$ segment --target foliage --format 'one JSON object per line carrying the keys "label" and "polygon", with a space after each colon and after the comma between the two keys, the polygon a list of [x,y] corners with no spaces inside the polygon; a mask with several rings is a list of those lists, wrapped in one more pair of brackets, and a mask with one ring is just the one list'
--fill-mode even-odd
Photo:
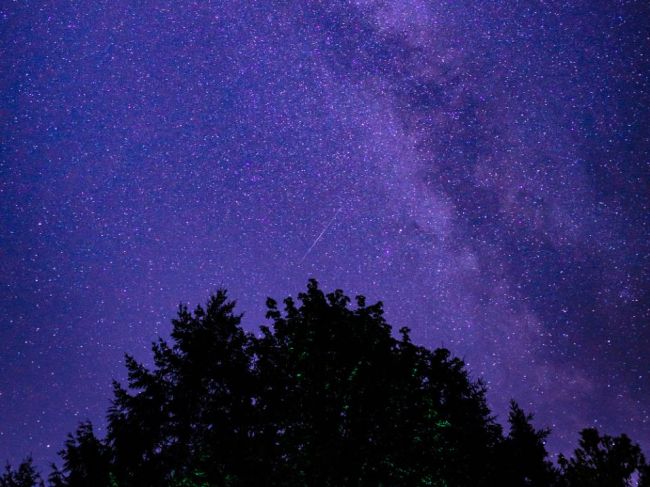
{"label": "foliage", "polygon": [[615,437],[605,435],[601,436],[595,428],[588,428],[581,431],[580,436],[579,447],[575,450],[573,458],[568,459],[561,455],[559,459],[559,464],[563,474],[564,485],[568,487],[627,487],[633,485],[633,477],[635,473],[640,476],[640,484],[647,486],[649,481],[647,464],[639,446],[633,443],[625,434]]}
{"label": "foliage", "polygon": [[[611,438],[586,429],[573,459],[561,457],[559,471],[549,461],[544,444],[550,431],[534,429],[531,415],[512,402],[507,437],[493,418],[486,402],[484,384],[471,379],[463,362],[444,349],[430,350],[412,343],[405,327],[395,336],[384,318],[381,302],[369,306],[361,295],[354,303],[339,290],[325,295],[313,279],[297,301],[287,297],[281,310],[273,299],[267,300],[269,326],[262,326],[257,335],[244,332],[234,304],[223,290],[211,297],[205,308],[199,306],[192,312],[182,305],[174,322],[170,344],[161,339],[153,345],[153,366],[150,370],[127,355],[128,384],[115,384],[106,438],[96,438],[90,423],[84,423],[66,440],[61,469],[54,468],[48,482],[54,487],[121,487],[172,486],[176,487],[295,486],[505,486],[627,486],[634,471],[649,479],[641,449],[625,436]],[[14,473],[9,466],[0,481],[0,487],[39,486],[40,479],[27,460]]]}
{"label": "foliage", "polygon": [[63,460],[63,470],[54,467],[49,479],[50,485],[54,487],[62,487],[67,486],[71,487],[100,486],[109,484],[110,464],[110,450],[108,446],[94,435],[92,425],[88,422],[80,424],[74,436],[69,434],[65,444],[65,448],[59,453]]}
{"label": "foliage", "polygon": [[13,470],[9,464],[6,465],[4,473],[0,477],[0,487],[27,487],[42,486],[43,483],[39,475],[34,468],[32,458],[28,457],[22,462],[16,470]]}
{"label": "foliage", "polygon": [[539,487],[555,485],[557,481],[557,472],[550,462],[545,447],[545,440],[550,433],[549,429],[536,430],[532,424],[533,416],[524,412],[515,401],[511,401],[510,411],[508,421],[510,428],[509,434],[499,445],[500,452],[499,457],[502,463],[499,468],[500,476],[499,486],[524,486]]}

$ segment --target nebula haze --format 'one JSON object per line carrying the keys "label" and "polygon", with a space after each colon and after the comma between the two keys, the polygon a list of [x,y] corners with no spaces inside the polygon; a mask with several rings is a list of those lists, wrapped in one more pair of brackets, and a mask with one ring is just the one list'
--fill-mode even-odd
{"label": "nebula haze", "polygon": [[220,286],[229,290],[251,331],[264,322],[264,298],[296,295],[313,276],[325,287],[384,301],[388,321],[396,328],[410,326],[415,342],[430,347],[444,346],[467,361],[472,374],[487,381],[490,401],[502,422],[510,397],[536,414],[535,425],[552,427],[549,451],[570,453],[582,427],[595,426],[609,434],[627,433],[650,453],[650,341],[648,287],[648,173],[650,149],[650,5],[644,1],[543,1],[517,2],[384,0],[290,2],[286,1],[136,2],[116,0],[85,2],[6,2],[2,7],[0,197],[0,459],[16,462],[31,452],[39,464],[51,461],[79,420],[90,419],[102,428],[113,378],[124,379],[123,353],[148,361],[148,345],[158,334],[165,336],[179,301],[198,305]]}

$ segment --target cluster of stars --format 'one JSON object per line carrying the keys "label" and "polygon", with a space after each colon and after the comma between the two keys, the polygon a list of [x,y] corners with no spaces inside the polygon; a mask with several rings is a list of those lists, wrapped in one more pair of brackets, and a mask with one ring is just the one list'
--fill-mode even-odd
{"label": "cluster of stars", "polygon": [[227,287],[251,330],[264,322],[264,298],[297,294],[313,276],[326,287],[383,300],[393,327],[411,326],[416,341],[430,347],[447,346],[489,383],[494,410],[502,414],[511,396],[532,409],[540,426],[553,426],[549,450],[569,452],[581,428],[594,423],[608,433],[628,432],[647,449],[650,445],[650,355],[648,256],[648,181],[650,98],[650,7],[641,0],[608,3],[545,1],[536,6],[469,1],[338,0],[329,2],[94,2],[92,7],[8,3],[3,8],[0,179],[0,320],[0,458],[15,462],[31,452],[39,463],[47,464],[79,420],[90,419],[101,428],[110,396],[110,379],[123,379],[123,353],[149,361],[148,345],[159,334],[165,336],[178,302],[197,304],[219,287]]}

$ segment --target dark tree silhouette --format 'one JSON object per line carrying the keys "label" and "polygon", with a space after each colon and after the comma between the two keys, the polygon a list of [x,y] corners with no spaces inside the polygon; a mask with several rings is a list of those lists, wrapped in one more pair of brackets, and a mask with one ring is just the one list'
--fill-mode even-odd
{"label": "dark tree silhouette", "polygon": [[601,436],[595,428],[588,428],[581,431],[580,436],[579,447],[575,450],[573,458],[569,459],[560,454],[559,464],[563,474],[564,485],[568,487],[627,487],[632,485],[633,477],[635,473],[640,476],[642,485],[648,485],[648,468],[643,455],[639,446],[631,441],[629,437],[624,434],[616,437],[605,435]]}
{"label": "dark tree silhouette", "polygon": [[173,324],[172,347],[160,340],[153,348],[155,370],[148,370],[128,356],[129,390],[115,384],[115,399],[109,415],[108,444],[114,456],[112,472],[119,485],[163,485],[187,482],[205,482],[210,485],[408,485],[441,483],[445,479],[459,485],[483,485],[493,464],[489,454],[500,438],[500,429],[490,416],[482,385],[470,381],[461,360],[451,359],[448,350],[429,351],[411,344],[406,328],[398,341],[383,318],[381,304],[366,306],[364,298],[357,298],[357,309],[349,309],[350,300],[340,290],[326,296],[312,280],[306,293],[299,295],[300,307],[287,298],[283,314],[272,299],[268,303],[272,327],[263,327],[259,339],[244,332],[223,290],[213,297],[205,310],[199,306],[193,314],[182,306]]}
{"label": "dark tree silhouette", "polygon": [[492,464],[489,451],[500,439],[500,429],[489,415],[482,384],[470,382],[462,361],[451,358],[447,350],[430,351],[410,343],[407,329],[402,329],[400,341],[392,337],[390,326],[384,321],[381,303],[370,306],[359,296],[356,309],[349,309],[350,300],[340,290],[325,296],[311,280],[306,293],[299,295],[300,307],[290,299],[285,300],[284,314],[279,311],[276,302],[269,300],[268,316],[273,322],[273,328],[262,327],[262,338],[255,340],[256,373],[261,385],[258,405],[266,451],[271,452],[269,468],[274,485],[436,485],[484,485]]}
{"label": "dark tree silhouette", "polygon": [[17,469],[13,470],[9,464],[6,465],[4,473],[0,477],[0,487],[27,487],[44,486],[40,476],[34,468],[32,458],[28,457],[21,463]]}
{"label": "dark tree silhouette", "polygon": [[63,466],[62,471],[54,466],[49,479],[50,485],[57,487],[67,486],[72,487],[103,486],[109,484],[110,449],[94,435],[92,426],[88,421],[79,426],[74,436],[70,434],[65,444],[65,448],[59,453],[63,460]]}
{"label": "dark tree silhouette", "polygon": [[167,485],[172,483],[195,482],[241,483],[249,477],[256,458],[252,453],[254,433],[252,426],[255,418],[250,346],[251,336],[244,333],[240,325],[240,316],[233,314],[234,302],[228,302],[225,291],[220,291],[208,301],[206,309],[198,306],[192,315],[183,305],[179,310],[177,319],[173,320],[172,347],[161,340],[153,346],[155,369],[151,372],[127,355],[127,363],[130,392],[115,384],[115,399],[109,414],[108,442],[115,454],[115,473],[119,485]]}
{"label": "dark tree silhouette", "polygon": [[[339,290],[325,295],[313,279],[297,301],[287,297],[281,310],[273,299],[267,300],[269,326],[262,326],[257,335],[245,332],[225,291],[215,293],[204,308],[199,306],[192,312],[182,305],[173,324],[170,344],[162,339],[153,344],[153,367],[149,369],[127,355],[128,384],[114,383],[114,399],[108,413],[107,437],[97,439],[90,423],[82,423],[74,435],[69,436],[61,453],[62,468],[54,467],[48,483],[53,487],[115,487],[308,486],[326,487],[355,486],[524,487],[627,486],[635,473],[647,487],[650,477],[641,449],[624,435],[614,438],[586,429],[573,459],[560,458],[559,471],[550,464],[544,444],[550,431],[533,427],[531,416],[512,401],[509,417],[509,434],[505,437],[486,404],[484,384],[471,379],[463,362],[444,349],[429,350],[411,343],[407,327],[394,336],[383,315],[382,303],[367,305],[364,297],[356,297],[355,304]],[[0,481],[0,487],[30,487],[42,484],[29,459],[15,471],[8,466]]]}
{"label": "dark tree silhouette", "polygon": [[536,430],[532,424],[533,415],[525,413],[515,401],[511,401],[510,411],[508,421],[510,428],[509,434],[500,445],[500,463],[499,474],[500,479],[499,486],[522,486],[541,487],[555,485],[557,481],[557,473],[548,458],[548,454],[545,447],[545,440],[550,433],[549,429]]}

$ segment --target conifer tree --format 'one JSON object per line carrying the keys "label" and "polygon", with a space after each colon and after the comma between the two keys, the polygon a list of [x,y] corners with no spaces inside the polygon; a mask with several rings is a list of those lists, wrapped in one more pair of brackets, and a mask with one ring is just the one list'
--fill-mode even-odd
{"label": "conifer tree", "polygon": [[63,460],[63,470],[54,467],[49,479],[51,487],[70,487],[103,486],[108,484],[110,472],[110,451],[103,441],[99,440],[94,434],[91,422],[83,422],[78,428],[74,436],[69,434],[64,449],[59,453]]}
{"label": "conifer tree", "polygon": [[500,460],[499,485],[515,487],[523,486],[538,487],[547,487],[555,485],[557,481],[557,473],[548,458],[548,454],[545,447],[545,441],[551,431],[547,429],[538,430],[532,425],[533,415],[525,413],[515,401],[511,401],[508,419],[510,430],[508,435],[500,446]]}
{"label": "conifer tree", "polygon": [[15,470],[7,463],[5,467],[5,471],[0,476],[0,487],[41,487],[44,485],[39,474],[34,467],[32,457],[27,457]]}

